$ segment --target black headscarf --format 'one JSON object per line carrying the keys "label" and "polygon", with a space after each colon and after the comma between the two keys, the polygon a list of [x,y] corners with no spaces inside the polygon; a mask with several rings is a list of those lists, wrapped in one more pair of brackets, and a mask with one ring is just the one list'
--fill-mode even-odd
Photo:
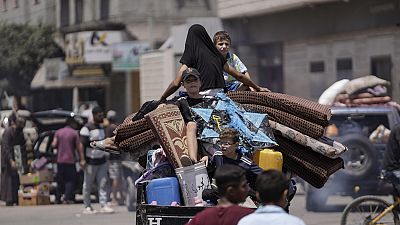
{"label": "black headscarf", "polygon": [[201,91],[216,88],[225,88],[225,83],[223,75],[223,67],[226,62],[226,58],[220,53],[213,43],[207,32],[204,27],[198,24],[194,24],[189,28],[186,40],[184,52],[179,62],[186,65],[189,67],[195,68],[199,71],[202,84],[200,89]]}

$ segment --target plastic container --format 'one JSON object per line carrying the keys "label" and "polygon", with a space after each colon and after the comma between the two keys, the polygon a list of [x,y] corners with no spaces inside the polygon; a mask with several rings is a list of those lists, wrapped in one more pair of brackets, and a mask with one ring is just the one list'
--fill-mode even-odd
{"label": "plastic container", "polygon": [[185,206],[195,206],[195,197],[202,199],[202,193],[204,189],[211,189],[210,179],[209,179],[205,164],[202,162],[190,166],[178,168],[174,169],[178,178],[180,186],[182,191],[183,199]]}
{"label": "plastic container", "polygon": [[254,162],[261,168],[265,170],[272,169],[282,171],[283,158],[281,152],[275,151],[271,149],[264,149],[262,150],[258,150],[254,153],[253,158]]}
{"label": "plastic container", "polygon": [[146,188],[146,198],[148,204],[152,203],[153,202],[157,202],[157,205],[164,205],[168,206],[172,204],[171,203],[175,202],[179,204],[180,204],[180,191],[177,178],[173,177],[165,177],[167,178],[162,178],[154,179],[150,181]]}

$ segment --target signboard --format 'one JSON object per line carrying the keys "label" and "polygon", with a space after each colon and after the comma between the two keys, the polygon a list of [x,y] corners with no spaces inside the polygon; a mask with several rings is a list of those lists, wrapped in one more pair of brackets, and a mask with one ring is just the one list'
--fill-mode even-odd
{"label": "signboard", "polygon": [[122,42],[122,31],[86,31],[84,32],[79,32],[66,34],[66,38],[65,44],[66,48],[66,61],[68,64],[99,63],[111,63],[112,59],[112,44],[118,43]]}
{"label": "signboard", "polygon": [[113,44],[112,62],[113,70],[116,71],[127,71],[137,69],[139,68],[139,55],[150,50],[150,44],[137,41],[133,41],[131,42],[125,42],[121,43]]}

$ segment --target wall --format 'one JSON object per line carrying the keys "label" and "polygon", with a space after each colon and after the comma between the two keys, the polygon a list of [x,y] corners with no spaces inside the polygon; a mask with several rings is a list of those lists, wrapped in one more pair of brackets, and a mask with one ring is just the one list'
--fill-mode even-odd
{"label": "wall", "polygon": [[[283,66],[284,92],[302,97],[317,100],[317,95],[336,80],[336,58],[345,57],[351,57],[353,61],[353,73],[354,77],[370,74],[370,65],[371,57],[386,55],[390,56],[393,64],[392,71],[393,95],[398,101],[400,97],[398,72],[400,64],[399,51],[400,2],[393,0],[352,0],[348,1],[332,2],[319,5],[309,5],[301,8],[274,13],[268,13],[256,16],[244,16],[237,18],[223,20],[224,28],[231,34],[233,41],[233,46],[246,65],[256,81],[261,75],[258,69],[263,60],[257,53],[258,46],[279,43],[283,43]],[[317,59],[325,62],[325,73],[309,73],[309,62]],[[295,79],[298,82],[289,82]]]}
{"label": "wall", "polygon": [[34,25],[41,24],[55,24],[56,19],[56,15],[55,10],[56,4],[54,0],[40,0],[38,4],[34,4],[32,0],[18,0],[18,6],[14,7],[13,1],[9,0],[6,3],[7,10],[0,9],[0,21],[4,22],[13,23],[29,23]]}
{"label": "wall", "polygon": [[[353,62],[353,78],[371,74],[371,57],[390,56],[392,61],[392,94],[395,101],[400,101],[400,79],[398,75],[400,71],[400,30],[387,28],[388,29],[377,29],[358,32],[353,32],[345,34],[328,36],[298,41],[286,42],[284,46],[284,72],[285,83],[290,83],[285,90],[286,93],[307,98],[316,100],[323,91],[337,80],[336,61],[337,58],[352,58]],[[325,72],[321,73],[310,73],[309,68],[310,61],[325,61]],[[289,82],[295,79],[299,82]],[[373,74],[379,76],[381,74]]]}

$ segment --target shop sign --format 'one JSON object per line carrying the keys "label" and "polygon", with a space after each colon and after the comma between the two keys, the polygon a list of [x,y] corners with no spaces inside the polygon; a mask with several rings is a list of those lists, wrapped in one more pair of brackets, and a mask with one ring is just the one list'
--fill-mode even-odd
{"label": "shop sign", "polygon": [[101,63],[111,63],[112,59],[112,44],[118,43],[122,42],[122,31],[85,31],[83,32],[70,33],[66,35],[65,47],[66,51],[66,61],[68,64]]}
{"label": "shop sign", "polygon": [[121,43],[113,44],[112,50],[112,61],[113,71],[125,71],[134,70],[139,68],[139,60],[140,54],[141,54],[150,50],[150,44],[148,43],[141,42],[137,41],[134,41],[130,42],[125,42]]}

